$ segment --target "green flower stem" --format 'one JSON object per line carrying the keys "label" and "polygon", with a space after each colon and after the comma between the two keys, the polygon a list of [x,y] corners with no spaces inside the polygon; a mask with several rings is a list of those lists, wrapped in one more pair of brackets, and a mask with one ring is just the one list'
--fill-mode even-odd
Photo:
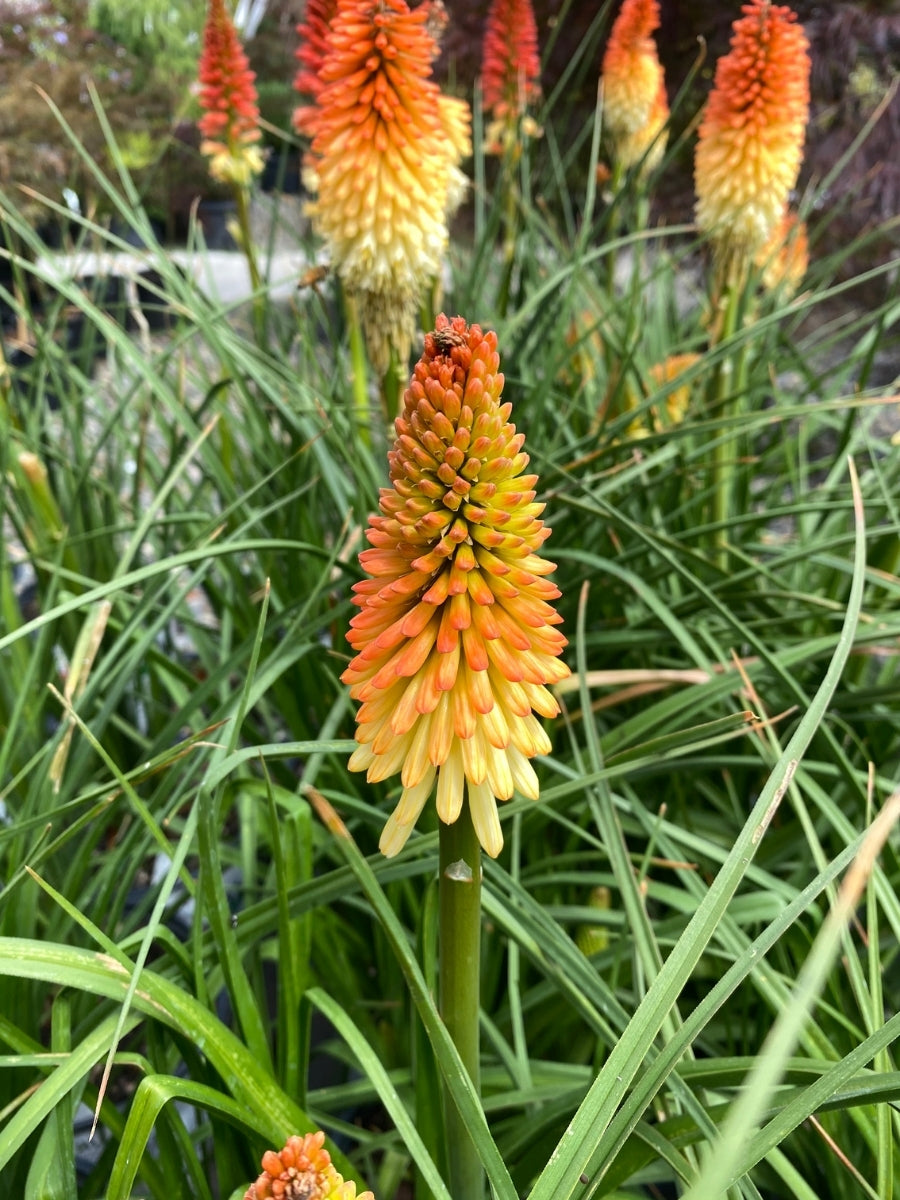
{"label": "green flower stem", "polygon": [[382,379],[381,390],[385,424],[387,430],[392,430],[394,418],[400,413],[401,401],[407,376],[405,372],[406,364],[401,364],[398,360],[395,352],[392,347],[389,366]]}
{"label": "green flower stem", "polygon": [[[480,1088],[479,1023],[480,989],[481,881],[481,849],[472,822],[467,801],[459,817],[452,825],[440,824],[440,863],[439,902],[440,922],[439,955],[440,1009],[443,1019],[476,1091]],[[449,1094],[445,1091],[445,1133],[449,1170],[449,1190],[452,1195],[467,1200],[481,1200],[484,1195],[483,1167],[470,1133]]]}
{"label": "green flower stem", "polygon": [[504,222],[504,234],[503,253],[505,262],[510,265],[515,257],[518,228],[518,198],[516,176],[516,158],[511,157],[503,168],[507,183],[504,200],[505,211]]}
{"label": "green flower stem", "polygon": [[501,316],[505,316],[508,310],[515,260],[518,231],[518,220],[519,204],[516,166],[523,150],[516,134],[511,133],[504,152],[500,170],[504,214],[503,223],[503,266],[497,308]]}
{"label": "green flower stem", "polygon": [[250,218],[249,189],[237,183],[234,190],[241,247],[248,265],[253,293],[252,303],[254,328],[260,345],[262,345],[265,333],[265,302],[261,291],[262,281],[257,262],[251,233]]}
{"label": "green flower stem", "polygon": [[344,291],[344,308],[349,337],[352,372],[353,402],[355,419],[361,440],[365,446],[371,446],[371,414],[368,387],[368,367],[364,341],[358,309],[355,299]]}
{"label": "green flower stem", "polygon": [[[712,468],[713,498],[713,516],[716,527],[713,533],[715,556],[719,567],[724,572],[728,570],[727,527],[731,513],[738,453],[738,439],[735,430],[729,425],[724,427],[714,449]],[[745,373],[745,350],[741,347],[722,358],[714,376],[711,410],[716,417],[732,419],[737,416],[737,405],[743,388]],[[722,324],[717,341],[726,341],[733,336],[739,326],[743,295],[743,281],[735,277],[735,272],[726,282]]]}
{"label": "green flower stem", "polygon": [[10,399],[12,388],[12,378],[2,345],[0,345],[0,425],[5,435],[10,428],[18,427],[19,423],[15,420],[10,403]]}
{"label": "green flower stem", "polygon": [[[604,190],[609,197],[606,214],[606,228],[610,242],[615,240],[622,204],[622,196],[624,172],[619,162],[613,161],[611,173]],[[601,278],[609,297],[613,296],[615,288],[615,268],[618,250],[608,249],[601,261]],[[609,367],[609,355],[605,352]]]}
{"label": "green flower stem", "polygon": [[423,296],[420,306],[419,318],[421,331],[426,334],[434,329],[436,316],[442,303],[443,293],[440,275],[433,279],[430,287]]}

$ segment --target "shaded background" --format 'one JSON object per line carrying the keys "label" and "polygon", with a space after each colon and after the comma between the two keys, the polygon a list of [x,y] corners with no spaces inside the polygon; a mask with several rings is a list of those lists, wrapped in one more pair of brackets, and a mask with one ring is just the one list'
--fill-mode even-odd
{"label": "shaded background", "polygon": [[[214,195],[195,135],[196,102],[191,93],[204,6],[198,1],[173,7],[163,0],[0,0],[0,187],[25,185],[57,199],[68,185],[102,207],[103,201],[35,86],[46,89],[96,161],[104,163],[103,141],[89,95],[95,87],[150,212],[174,229],[198,195]],[[812,48],[812,110],[801,188],[824,178],[885,99],[892,80],[900,73],[900,1],[825,3],[797,0],[794,6],[806,29]],[[544,58],[542,85],[547,96],[579,51],[581,59],[559,101],[554,122],[583,122],[592,114],[606,35],[620,4],[534,0]],[[674,134],[690,124],[709,91],[717,57],[728,49],[731,22],[740,12],[738,0],[661,0],[662,24],[657,37],[672,103],[705,45],[705,57],[673,114]],[[897,216],[900,205],[900,96],[894,95],[875,127],[820,201],[837,212],[835,234],[847,239]],[[296,98],[291,85],[295,71],[296,25],[303,13],[304,0],[273,0],[247,50],[257,75],[263,117],[274,126],[287,129]],[[486,0],[445,0],[450,20],[436,73],[445,87],[468,97],[479,74]],[[693,201],[691,138],[665,171],[664,217],[672,222],[690,219]],[[143,16],[158,9],[161,15],[150,34]]]}

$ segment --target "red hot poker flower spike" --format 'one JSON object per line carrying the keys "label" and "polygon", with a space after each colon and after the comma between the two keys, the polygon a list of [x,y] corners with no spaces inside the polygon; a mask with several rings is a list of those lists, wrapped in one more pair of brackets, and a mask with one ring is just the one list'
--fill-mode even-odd
{"label": "red hot poker flower spike", "polygon": [[809,82],[810,62],[807,39],[793,12],[786,6],[770,4],[769,0],[753,0],[742,8],[744,15],[734,23],[730,52],[717,63],[714,85],[699,131],[695,158],[696,218],[700,230],[711,233],[719,251],[753,257],[765,246],[779,224],[800,169],[809,109]]}
{"label": "red hot poker flower spike", "polygon": [[537,29],[531,0],[493,0],[487,19],[483,47],[482,84],[483,106],[498,120],[521,116],[527,107],[540,96]]}
{"label": "red hot poker flower spike", "polygon": [[414,370],[389,456],[391,487],[381,490],[380,515],[370,517],[368,539],[372,548],[361,552],[360,563],[371,577],[355,585],[355,601],[361,611],[353,618],[348,638],[357,655],[342,676],[359,702],[357,748],[348,765],[376,782],[400,773],[403,793],[382,834],[380,848],[389,857],[400,851],[435,785],[438,816],[449,825],[459,817],[466,788],[476,834],[487,853],[495,857],[504,845],[495,801],[509,799],[515,790],[536,800],[539,782],[528,759],[550,751],[549,739],[533,713],[552,717],[559,707],[547,687],[570,674],[558,657],[566,643],[552,601],[561,593],[546,577],[555,566],[537,554],[549,531],[539,518],[545,506],[535,501],[536,475],[524,473],[529,460],[523,449],[524,437],[509,420],[512,405],[500,402],[503,384],[495,333],[441,315]]}
{"label": "red hot poker flower spike", "polygon": [[421,292],[438,275],[448,238],[446,220],[452,169],[459,163],[460,151],[445,130],[438,87],[430,77],[437,46],[427,29],[431,8],[410,9],[404,0],[338,0],[337,11],[331,23],[314,120],[315,135],[307,161],[307,180],[318,197],[306,207],[315,228],[328,247],[337,274],[358,302],[373,365],[382,373],[388,368],[392,349],[401,363],[407,361]]}
{"label": "red hot poker flower spike", "polygon": [[603,88],[603,124],[615,160],[624,168],[630,168],[645,159],[645,170],[653,168],[662,157],[666,142],[664,130],[669,114],[663,71],[652,34],[660,25],[658,0],[625,0],[613,25],[602,64]]}
{"label": "red hot poker flower spike", "polygon": [[255,78],[223,0],[210,0],[203,38],[203,48],[199,66],[200,102],[205,112],[198,124],[202,136],[201,151],[210,157],[210,173],[217,181],[245,186],[263,168],[263,156],[257,143],[261,138]]}

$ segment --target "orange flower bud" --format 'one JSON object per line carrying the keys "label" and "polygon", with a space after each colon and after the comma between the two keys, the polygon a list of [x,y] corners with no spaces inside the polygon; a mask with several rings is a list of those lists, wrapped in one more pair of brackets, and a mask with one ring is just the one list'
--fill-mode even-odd
{"label": "orange flower bud", "polygon": [[244,1200],[375,1200],[370,1190],[357,1195],[355,1182],[345,1182],[333,1165],[328,1151],[324,1149],[325,1134],[320,1131],[302,1136],[291,1136],[281,1152],[267,1151],[262,1160],[263,1172],[246,1191]]}

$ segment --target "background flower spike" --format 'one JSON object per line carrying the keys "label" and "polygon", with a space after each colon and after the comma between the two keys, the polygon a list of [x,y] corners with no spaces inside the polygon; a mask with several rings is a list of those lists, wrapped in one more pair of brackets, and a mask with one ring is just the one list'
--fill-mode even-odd
{"label": "background flower spike", "polygon": [[304,180],[316,197],[306,208],[315,229],[325,244],[337,275],[357,306],[370,359],[380,376],[386,374],[393,356],[406,370],[421,299],[439,273],[448,241],[447,215],[462,194],[458,165],[468,150],[468,106],[445,101],[431,76],[438,45],[429,31],[429,10],[425,5],[411,10],[404,0],[339,0],[328,31],[316,77],[315,111],[304,110],[299,119],[304,132],[314,137],[304,164]]}
{"label": "background flower spike", "polygon": [[220,182],[246,187],[263,168],[264,158],[260,145],[259,112],[255,77],[223,0],[210,0],[204,32],[203,50],[199,66],[200,101],[205,112],[198,123],[203,140],[199,149],[210,158],[210,175]]}
{"label": "background flower spike", "polygon": [[652,34],[660,25],[659,0],[625,0],[613,24],[602,65],[603,91],[603,128],[615,165],[622,171],[642,163],[645,174],[657,166],[663,156],[667,139],[665,128],[670,115],[663,71]]}
{"label": "background flower spike", "polygon": [[695,157],[696,217],[698,228],[712,237],[717,259],[752,261],[776,233],[799,174],[809,115],[810,59],[808,41],[794,13],[787,6],[770,4],[768,0],[751,0],[734,24],[730,51],[717,62],[714,84],[699,131]]}

